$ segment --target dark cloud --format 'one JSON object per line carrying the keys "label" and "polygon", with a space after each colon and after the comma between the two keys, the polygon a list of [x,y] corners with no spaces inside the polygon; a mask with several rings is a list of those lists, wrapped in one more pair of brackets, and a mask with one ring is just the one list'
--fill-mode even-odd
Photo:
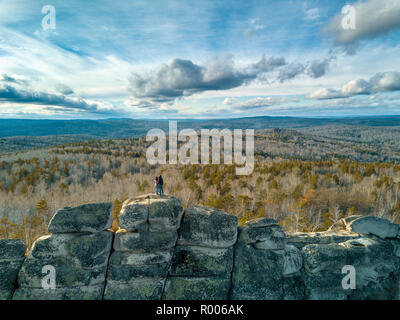
{"label": "dark cloud", "polygon": [[292,79],[301,74],[303,74],[306,69],[307,68],[303,65],[299,63],[294,63],[296,64],[290,64],[283,68],[279,73],[277,79],[280,83],[282,83],[288,80]]}
{"label": "dark cloud", "polygon": [[58,84],[56,87],[57,91],[62,94],[65,95],[70,95],[74,93],[73,89],[72,89],[68,86],[64,84]]}
{"label": "dark cloud", "polygon": [[140,73],[133,73],[129,79],[130,86],[129,89],[134,99],[128,104],[138,107],[150,109],[158,109],[159,105],[164,103],[171,104],[177,99],[184,97],[190,96],[196,93],[213,90],[227,90],[249,84],[252,81],[268,82],[268,74],[274,71],[278,71],[277,80],[282,83],[303,74],[316,78],[322,77],[328,71],[330,63],[333,57],[321,61],[317,60],[303,64],[299,63],[294,63],[288,64],[284,57],[272,57],[266,58],[264,55],[259,61],[240,67],[235,66],[232,55],[226,55],[216,57],[204,65],[198,65],[189,60],[179,59],[173,59],[152,71]]}
{"label": "dark cloud", "polygon": [[322,61],[318,61],[316,60],[312,62],[307,66],[306,71],[306,72],[310,77],[315,78],[319,78],[325,75],[329,69],[330,63],[330,61],[332,58],[328,59],[326,59]]}
{"label": "dark cloud", "polygon": [[29,81],[24,79],[18,79],[17,77],[6,74],[2,74],[2,76],[1,81],[7,83],[12,83],[26,85],[30,82]]}
{"label": "dark cloud", "polygon": [[14,81],[8,81],[3,79],[0,83],[0,102],[9,102],[25,104],[31,104],[48,106],[46,108],[55,108],[58,110],[62,110],[59,108],[64,108],[87,111],[93,113],[106,113],[110,112],[112,105],[103,105],[100,103],[88,101],[82,98],[70,97],[60,94],[49,93],[31,90],[29,87],[22,88],[13,84]]}
{"label": "dark cloud", "polygon": [[321,61],[315,60],[311,62],[307,62],[306,64],[296,63],[289,64],[282,68],[279,73],[277,79],[281,83],[282,83],[295,78],[300,75],[305,74],[314,79],[319,78],[325,75],[328,71],[330,66],[330,62],[336,58],[333,56]]}
{"label": "dark cloud", "polygon": [[400,1],[397,0],[393,1],[370,0],[366,1],[359,1],[354,4],[356,28],[354,30],[343,28],[342,23],[342,19],[346,16],[341,13],[338,14],[332,18],[322,31],[332,38],[335,45],[342,47],[348,54],[354,54],[358,47],[360,41],[370,39],[376,38],[389,33],[394,30],[400,29]]}
{"label": "dark cloud", "polygon": [[[167,102],[177,98],[191,95],[197,92],[213,90],[225,90],[241,86],[256,78],[259,70],[268,68],[272,70],[275,66],[269,66],[267,61],[262,60],[257,64],[251,66],[246,70],[239,70],[234,67],[233,58],[229,55],[214,58],[207,66],[201,66],[196,64],[189,60],[177,59],[173,59],[152,72],[145,74],[133,73],[129,80],[130,84],[130,91],[136,98],[148,100],[155,102]],[[272,64],[276,62],[271,60]]]}
{"label": "dark cloud", "polygon": [[256,79],[262,74],[272,71],[286,64],[285,58],[279,57],[272,57],[268,59],[264,57],[259,61],[241,68],[237,68],[234,64],[233,58],[230,54],[216,57],[204,66],[196,64],[189,60],[177,59],[172,59],[167,63],[162,65],[155,70],[147,73],[133,73],[129,79],[130,85],[129,90],[135,98],[140,100],[142,106],[147,107],[155,103],[172,102],[177,98],[193,95],[195,93],[213,90],[227,90],[245,85]]}
{"label": "dark cloud", "polygon": [[263,58],[258,62],[252,65],[252,68],[257,72],[269,72],[279,67],[286,65],[286,61],[285,58],[281,57],[270,57],[268,60],[264,55]]}

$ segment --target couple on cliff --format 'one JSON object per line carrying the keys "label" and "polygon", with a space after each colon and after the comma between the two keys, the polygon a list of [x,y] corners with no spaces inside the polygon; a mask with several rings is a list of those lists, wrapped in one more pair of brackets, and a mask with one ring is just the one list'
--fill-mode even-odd
{"label": "couple on cliff", "polygon": [[154,182],[155,180],[156,194],[158,195],[162,195],[164,194],[163,189],[163,179],[161,174],[160,176],[156,177],[155,176]]}

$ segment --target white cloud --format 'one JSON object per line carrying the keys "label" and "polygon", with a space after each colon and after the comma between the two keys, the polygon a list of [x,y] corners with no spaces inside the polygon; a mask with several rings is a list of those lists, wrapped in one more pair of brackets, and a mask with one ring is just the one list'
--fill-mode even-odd
{"label": "white cloud", "polygon": [[237,99],[231,98],[225,98],[223,102],[224,105],[232,105],[236,100]]}
{"label": "white cloud", "polygon": [[308,99],[316,100],[333,99],[340,98],[344,97],[342,93],[340,91],[332,89],[322,88],[324,89],[320,89],[312,93],[307,96]]}
{"label": "white cloud", "polygon": [[316,8],[305,9],[305,20],[316,20],[320,18],[319,10],[320,9]]}
{"label": "white cloud", "polygon": [[286,102],[287,101],[286,97],[256,97],[258,98],[251,99],[243,102],[235,103],[233,107],[236,109],[245,110],[252,109],[256,109],[273,106],[275,105],[279,105]]}
{"label": "white cloud", "polygon": [[355,30],[351,29],[346,29],[342,27],[342,20],[344,16],[341,12],[333,17],[325,27],[324,32],[332,37],[336,45],[343,46],[348,53],[354,53],[359,41],[362,40],[375,38],[400,28],[400,1],[396,0],[370,0],[366,1],[359,1],[354,4],[356,19],[356,26]]}
{"label": "white cloud", "polygon": [[385,72],[383,73],[379,73],[371,77],[369,81],[363,80],[365,79],[352,80],[342,86],[341,90],[323,88],[325,89],[320,89],[308,95],[307,98],[310,99],[322,100],[327,99],[334,99],[354,96],[357,95],[369,95],[374,93],[385,92],[400,91],[400,72]]}

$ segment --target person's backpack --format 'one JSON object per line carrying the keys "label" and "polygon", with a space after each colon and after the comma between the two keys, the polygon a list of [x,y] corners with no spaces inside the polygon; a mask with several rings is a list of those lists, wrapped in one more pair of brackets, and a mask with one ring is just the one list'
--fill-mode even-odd
{"label": "person's backpack", "polygon": [[163,185],[163,179],[161,175],[160,175],[158,179],[160,185]]}

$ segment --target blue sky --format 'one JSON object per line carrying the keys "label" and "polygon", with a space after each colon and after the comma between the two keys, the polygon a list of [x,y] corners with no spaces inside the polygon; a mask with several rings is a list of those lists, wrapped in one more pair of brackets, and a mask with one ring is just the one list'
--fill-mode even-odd
{"label": "blue sky", "polygon": [[[351,116],[400,114],[400,2],[396,0],[368,0],[347,2],[353,6],[356,20],[354,31],[342,27],[344,1],[323,0],[317,1],[146,1],[98,0],[74,1],[48,0],[44,1],[0,0],[0,118],[44,118],[65,119],[125,117],[136,118],[194,118],[260,116]],[[46,4],[55,7],[56,29],[43,30],[42,19],[48,15],[41,12]]]}

